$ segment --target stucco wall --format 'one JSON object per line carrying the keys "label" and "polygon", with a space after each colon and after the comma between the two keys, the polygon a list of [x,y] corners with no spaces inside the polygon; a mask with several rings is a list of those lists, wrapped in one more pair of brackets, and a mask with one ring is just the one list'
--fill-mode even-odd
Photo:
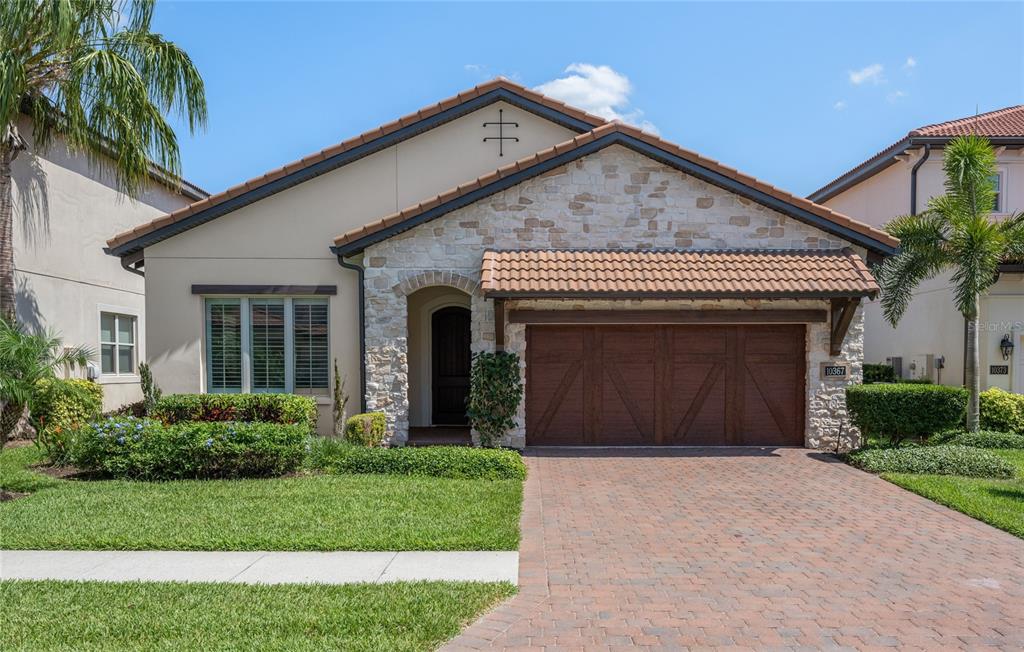
{"label": "stucco wall", "polygon": [[[408,391],[407,294],[420,285],[458,285],[472,289],[473,350],[493,350],[493,305],[475,289],[484,249],[580,247],[611,248],[838,248],[848,245],[838,238],[660,164],[620,146],[613,146],[367,248],[366,291],[367,399],[369,408],[386,411],[397,443],[405,440],[409,423]],[[828,447],[843,427],[846,437],[857,437],[843,422],[839,386],[824,389],[811,379],[807,444]],[[853,366],[853,378],[859,378],[863,323],[858,315],[847,339],[845,355]],[[809,363],[814,368],[827,358],[827,332],[817,325],[810,328]],[[520,434],[513,433],[510,443],[521,446]]]}
{"label": "stucco wall", "polygon": [[[945,368],[932,377],[946,385],[962,385],[964,377],[964,320],[956,309],[948,273],[922,283],[916,290],[909,309],[895,329],[884,318],[879,300],[865,306],[865,362],[880,363],[893,356],[903,357],[905,369],[911,357],[926,354],[945,357]],[[1003,362],[997,346],[1005,333],[1019,338],[1024,326],[1018,325],[1024,318],[1024,274],[1005,274],[989,292],[992,299],[982,299],[980,343],[983,388],[993,386],[1024,393],[1023,365],[1024,351],[1019,349],[1012,360]],[[823,203],[849,216],[880,227],[896,216],[910,212],[910,170],[923,154],[921,149],[914,151],[908,161],[901,161]],[[1008,150],[997,156],[997,170],[1001,173],[1004,197],[998,217],[1024,209],[1024,150]],[[918,170],[918,211],[924,211],[930,198],[944,194],[943,150],[933,149],[928,159]],[[989,365],[1010,365],[1010,375],[989,374]]]}
{"label": "stucco wall", "polygon": [[[349,413],[358,411],[359,393],[358,287],[355,272],[341,268],[329,248],[336,236],[488,172],[524,156],[571,138],[575,133],[518,108],[499,102],[238,210],[145,249],[147,305],[149,329],[147,346],[157,380],[172,391],[204,391],[202,298],[190,294],[191,284],[244,284],[337,285],[339,294],[330,298],[330,355],[337,358],[351,396]],[[497,143],[482,140],[493,131],[482,128],[483,121],[496,120],[501,108],[505,119],[519,122],[518,143],[506,142],[504,156],[499,158]],[[321,401],[321,432],[329,432],[330,401]]]}
{"label": "stucco wall", "polygon": [[[70,153],[59,140],[43,153],[30,148],[19,155],[13,165],[16,307],[18,320],[33,330],[51,329],[59,333],[67,345],[85,345],[99,352],[99,312],[105,310],[138,316],[139,360],[145,360],[144,280],[122,269],[117,259],[103,253],[104,242],[114,234],[158,217],[165,212],[186,205],[191,200],[152,182],[135,202],[117,190],[109,172],[90,163],[84,156]],[[137,376],[100,377],[104,388],[104,409],[112,409],[141,397]],[[19,121],[19,128],[31,141],[31,128],[26,120]]]}

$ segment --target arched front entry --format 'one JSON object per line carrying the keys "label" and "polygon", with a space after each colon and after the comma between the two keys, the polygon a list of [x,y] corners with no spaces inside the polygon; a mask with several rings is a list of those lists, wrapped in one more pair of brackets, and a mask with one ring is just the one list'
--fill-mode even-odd
{"label": "arched front entry", "polygon": [[432,396],[431,417],[432,425],[467,425],[466,406],[470,383],[471,351],[470,310],[455,305],[434,311],[431,317],[431,392]]}

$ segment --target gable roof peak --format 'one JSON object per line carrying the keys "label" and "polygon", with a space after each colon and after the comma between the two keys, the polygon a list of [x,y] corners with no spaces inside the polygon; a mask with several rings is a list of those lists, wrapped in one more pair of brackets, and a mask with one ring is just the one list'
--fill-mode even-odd
{"label": "gable roof peak", "polygon": [[457,94],[273,170],[114,236],[107,241],[106,253],[120,257],[139,256],[143,248],[297,184],[325,173],[497,101],[507,101],[575,131],[584,132],[607,123],[605,119],[544,95],[503,77],[496,77]]}
{"label": "gable roof peak", "polygon": [[340,255],[352,255],[379,241],[442,215],[558,166],[612,144],[621,144],[636,148],[644,148],[658,157],[665,155],[674,167],[686,166],[684,173],[704,175],[709,182],[721,186],[730,185],[742,189],[760,203],[778,202],[800,220],[820,222],[819,228],[844,233],[843,237],[882,253],[893,253],[899,242],[887,233],[804,198],[789,193],[775,186],[630,125],[616,121],[606,123],[566,141],[535,153],[413,205],[335,237],[333,250]]}

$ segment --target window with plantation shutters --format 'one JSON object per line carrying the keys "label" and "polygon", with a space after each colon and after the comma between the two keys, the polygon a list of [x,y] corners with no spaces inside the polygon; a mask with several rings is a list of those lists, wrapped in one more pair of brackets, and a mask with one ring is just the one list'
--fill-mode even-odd
{"label": "window with plantation shutters", "polygon": [[233,298],[208,298],[205,303],[207,391],[213,393],[238,392],[291,392],[307,394],[328,395],[330,386],[328,301],[320,299],[248,297]]}
{"label": "window with plantation shutters", "polygon": [[327,302],[322,300],[297,300],[293,301],[294,339],[294,392],[299,393],[327,393],[329,386],[328,323]]}
{"label": "window with plantation shutters", "polygon": [[251,392],[286,392],[285,331],[285,302],[279,299],[250,299]]}
{"label": "window with plantation shutters", "polygon": [[206,305],[207,337],[207,363],[208,389],[212,392],[242,392],[242,320],[241,305],[238,300],[208,300]]}

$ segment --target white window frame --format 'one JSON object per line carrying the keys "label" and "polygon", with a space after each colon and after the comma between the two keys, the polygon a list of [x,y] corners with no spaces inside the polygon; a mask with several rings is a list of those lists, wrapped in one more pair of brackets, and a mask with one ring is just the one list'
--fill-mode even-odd
{"label": "white window frame", "polygon": [[[252,393],[251,313],[251,301],[268,300],[278,300],[284,303],[285,333],[284,343],[285,351],[285,393],[295,393],[294,344],[294,300],[303,301],[310,300],[322,302],[327,306],[328,366],[331,359],[331,306],[330,297],[315,295],[203,295],[202,299],[203,365],[203,390],[208,393],[239,393],[222,390],[211,390],[209,386],[209,368],[212,355],[207,318],[207,301],[212,300],[227,300],[239,302],[241,319],[241,368],[242,384],[240,393]],[[322,393],[311,392],[302,394],[316,398],[330,398],[332,380],[329,371],[327,386]]]}
{"label": "white window frame", "polygon": [[1001,215],[1007,212],[1005,204],[1007,187],[1006,186],[1007,179],[1006,168],[998,168],[994,176],[998,177],[999,188],[998,192],[996,205],[992,213],[996,215]]}
{"label": "white window frame", "polygon": [[[138,373],[139,365],[144,359],[141,338],[141,317],[136,310],[121,306],[97,304],[97,338],[98,346],[96,352],[98,358],[97,363],[100,381],[136,381],[140,378]],[[133,368],[132,372],[121,372],[119,368],[119,360],[118,351],[120,346],[127,346],[116,341],[118,331],[117,318],[129,318],[133,321],[132,330]],[[104,372],[102,366],[102,349],[105,344],[114,346],[114,372]],[[111,315],[115,318],[113,342],[104,342],[102,336],[102,321],[104,315]]]}

